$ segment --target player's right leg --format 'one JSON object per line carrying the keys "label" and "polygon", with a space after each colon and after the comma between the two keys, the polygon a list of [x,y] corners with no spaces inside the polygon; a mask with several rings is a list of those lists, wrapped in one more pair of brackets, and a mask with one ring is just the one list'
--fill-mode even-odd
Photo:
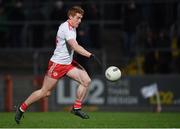
{"label": "player's right leg", "polygon": [[33,92],[21,105],[17,107],[15,116],[15,120],[17,124],[19,124],[21,119],[23,115],[23,114],[30,105],[44,97],[45,97],[50,95],[50,92],[54,87],[57,81],[57,79],[54,79],[46,75],[43,82],[42,88]]}

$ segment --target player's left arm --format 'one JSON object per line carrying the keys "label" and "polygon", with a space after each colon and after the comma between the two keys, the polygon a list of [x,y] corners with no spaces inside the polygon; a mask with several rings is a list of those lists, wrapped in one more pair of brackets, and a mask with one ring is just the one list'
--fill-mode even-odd
{"label": "player's left arm", "polygon": [[89,58],[91,57],[92,53],[91,53],[84,48],[80,45],[78,43],[75,39],[70,39],[67,41],[68,43],[74,51],[75,51],[79,54]]}
{"label": "player's left arm", "polygon": [[89,58],[96,61],[101,67],[102,65],[102,64],[100,60],[96,55],[91,53],[85,49],[80,45],[78,43],[75,39],[72,39],[68,40],[68,42],[69,46],[70,45],[72,49],[75,49],[73,50],[80,54]]}

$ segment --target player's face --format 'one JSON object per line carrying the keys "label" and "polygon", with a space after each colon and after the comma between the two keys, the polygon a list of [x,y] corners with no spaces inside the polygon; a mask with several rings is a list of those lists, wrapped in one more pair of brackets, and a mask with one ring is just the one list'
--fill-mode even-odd
{"label": "player's face", "polygon": [[83,16],[81,14],[77,13],[75,14],[77,15],[70,17],[71,23],[73,27],[77,28],[81,22],[81,20]]}

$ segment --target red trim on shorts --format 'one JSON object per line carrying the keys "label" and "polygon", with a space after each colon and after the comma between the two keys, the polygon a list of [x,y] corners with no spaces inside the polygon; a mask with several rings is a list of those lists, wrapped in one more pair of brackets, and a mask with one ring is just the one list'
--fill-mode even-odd
{"label": "red trim on shorts", "polygon": [[66,65],[62,64],[58,64],[51,61],[49,61],[47,72],[47,75],[52,78],[57,79],[59,79],[63,77],[64,75],[65,77],[65,74],[74,68],[78,66],[78,63],[77,62],[73,60],[71,64]]}

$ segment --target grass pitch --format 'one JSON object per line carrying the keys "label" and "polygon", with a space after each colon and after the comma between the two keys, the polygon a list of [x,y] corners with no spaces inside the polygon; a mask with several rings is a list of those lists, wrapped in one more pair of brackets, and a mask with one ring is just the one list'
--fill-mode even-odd
{"label": "grass pitch", "polygon": [[78,117],[68,112],[48,112],[44,113],[40,112],[27,112],[26,111],[25,116],[22,120],[20,125],[17,125],[14,120],[14,117],[15,113],[2,113],[1,111],[0,116],[0,128],[180,128],[180,112],[168,113],[163,113],[141,112],[89,112],[90,118],[85,120]]}

